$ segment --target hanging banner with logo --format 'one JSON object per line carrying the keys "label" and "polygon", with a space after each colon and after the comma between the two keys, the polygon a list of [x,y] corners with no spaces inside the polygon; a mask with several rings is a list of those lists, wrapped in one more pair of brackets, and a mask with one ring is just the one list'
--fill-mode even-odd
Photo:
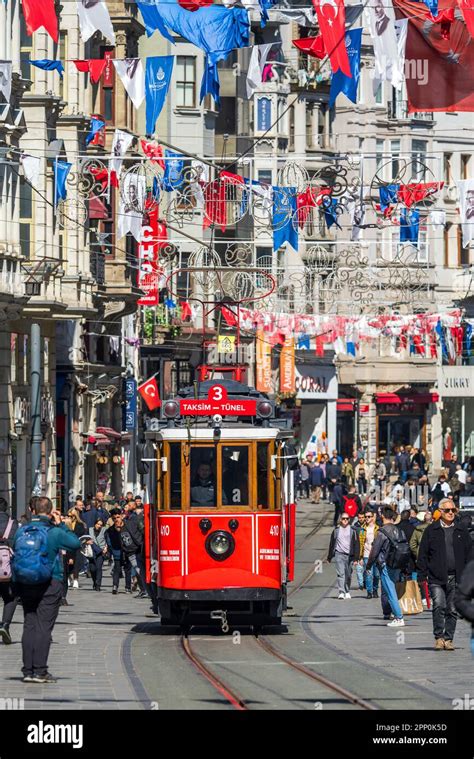
{"label": "hanging banner with logo", "polygon": [[280,359],[280,392],[285,393],[295,393],[295,347],[294,338],[286,337],[281,350]]}
{"label": "hanging banner with logo", "polygon": [[154,134],[156,122],[162,110],[170,85],[174,61],[174,56],[157,56],[153,57],[148,57],[146,63],[145,89],[146,101],[146,131],[148,137]]}
{"label": "hanging banner with logo", "polygon": [[160,249],[167,244],[167,231],[166,224],[158,219],[159,208],[156,202],[151,208],[147,209],[146,222],[142,227],[141,240],[139,247],[139,275],[138,286],[145,293],[138,301],[138,306],[156,306],[159,302],[160,279],[163,274],[158,263]]}
{"label": "hanging banner with logo", "polygon": [[256,388],[259,392],[266,393],[273,393],[272,363],[271,360],[272,347],[267,334],[262,330],[257,330],[256,335]]}

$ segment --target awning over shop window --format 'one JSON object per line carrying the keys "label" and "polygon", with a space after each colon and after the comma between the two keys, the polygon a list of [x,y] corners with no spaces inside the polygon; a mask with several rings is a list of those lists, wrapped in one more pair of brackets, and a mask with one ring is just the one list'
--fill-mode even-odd
{"label": "awning over shop window", "polygon": [[406,396],[402,396],[395,393],[378,393],[374,395],[376,404],[402,404],[406,403],[423,404],[436,403],[439,399],[439,393],[429,393],[415,394]]}
{"label": "awning over shop window", "polygon": [[113,441],[120,440],[122,436],[121,433],[109,427],[104,427],[100,426],[95,430],[101,435],[105,435],[109,439]]}
{"label": "awning over shop window", "polygon": [[337,400],[337,411],[342,412],[353,412],[355,407],[355,399],[343,398]]}

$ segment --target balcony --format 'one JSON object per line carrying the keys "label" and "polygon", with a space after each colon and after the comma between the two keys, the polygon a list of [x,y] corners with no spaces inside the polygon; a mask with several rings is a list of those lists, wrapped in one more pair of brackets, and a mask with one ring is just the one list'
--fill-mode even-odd
{"label": "balcony", "polygon": [[417,121],[428,122],[428,126],[432,126],[434,121],[434,116],[433,112],[416,112],[408,113],[408,101],[401,100],[399,101],[392,101],[387,103],[387,118],[390,120],[396,120]]}

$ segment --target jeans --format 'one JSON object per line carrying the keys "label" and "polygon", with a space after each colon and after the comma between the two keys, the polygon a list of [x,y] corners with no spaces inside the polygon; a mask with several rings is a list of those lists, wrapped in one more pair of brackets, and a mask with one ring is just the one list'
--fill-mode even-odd
{"label": "jeans", "polygon": [[105,558],[103,554],[96,554],[93,558],[89,560],[90,569],[91,575],[93,582],[94,588],[96,587],[100,588],[102,583],[102,575],[104,558]]}
{"label": "jeans", "polygon": [[365,578],[366,588],[368,593],[377,592],[379,584],[380,577],[378,569],[375,564],[367,571],[368,556],[363,559],[364,564]]}
{"label": "jeans", "polygon": [[58,613],[63,595],[63,586],[62,581],[53,578],[49,583],[38,585],[18,585],[18,592],[22,601],[24,614],[24,624],[22,640],[23,658],[23,664],[22,671],[24,676],[35,674],[43,676],[48,672],[47,664],[51,642],[51,636]]}
{"label": "jeans", "polygon": [[367,481],[365,477],[364,478],[360,477],[357,482],[358,486],[358,490],[359,494],[361,494],[365,495],[367,490]]}
{"label": "jeans", "polygon": [[446,640],[453,641],[457,620],[457,615],[454,604],[454,600],[456,587],[456,580],[454,575],[449,575],[447,584],[441,585],[429,583],[429,589],[432,600],[433,608],[433,632],[436,639],[442,638]]}
{"label": "jeans", "polygon": [[113,586],[118,588],[120,580],[120,575],[122,567],[123,566],[124,573],[125,577],[125,588],[130,591],[131,587],[131,567],[130,563],[127,559],[123,560],[114,556],[113,576]]}
{"label": "jeans", "polygon": [[352,569],[352,562],[349,561],[349,554],[347,554],[336,551],[335,554],[335,560],[337,575],[338,592],[348,593],[350,589]]}
{"label": "jeans", "polygon": [[356,563],[356,571],[359,589],[363,589],[364,587],[364,567],[358,563]]}
{"label": "jeans", "polygon": [[385,565],[379,569],[382,589],[381,600],[384,616],[388,616],[391,611],[396,619],[403,619],[403,613],[399,603],[396,591],[395,583],[400,580],[400,570],[391,568]]}
{"label": "jeans", "polygon": [[16,607],[19,601],[19,598],[13,591],[11,582],[6,582],[4,583],[0,583],[0,597],[3,599],[4,605],[2,617],[2,625],[9,625],[12,621]]}
{"label": "jeans", "polygon": [[404,484],[407,481],[408,477],[408,471],[402,471],[398,474],[400,474],[400,478]]}

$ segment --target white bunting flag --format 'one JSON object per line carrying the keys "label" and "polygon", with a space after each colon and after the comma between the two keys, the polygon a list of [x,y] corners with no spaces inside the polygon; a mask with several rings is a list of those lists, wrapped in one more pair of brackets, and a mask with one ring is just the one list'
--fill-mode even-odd
{"label": "white bunting flag", "polygon": [[265,66],[269,52],[273,43],[258,45],[253,47],[251,55],[248,69],[246,85],[247,89],[247,98],[250,99],[255,91],[262,82],[263,70]]}
{"label": "white bunting flag", "polygon": [[463,239],[463,246],[466,246],[474,237],[474,179],[462,180],[456,182],[459,193],[459,209],[461,220]]}
{"label": "white bunting flag", "polygon": [[12,85],[12,62],[0,62],[0,91],[4,96],[7,102],[10,102],[11,93]]}
{"label": "white bunting flag", "polygon": [[40,186],[41,158],[23,154],[21,157],[21,162],[25,177],[30,184],[36,188]]}
{"label": "white bunting flag", "polygon": [[366,9],[368,18],[374,51],[375,65],[373,88],[376,93],[381,81],[390,81],[396,89],[401,89],[404,80],[403,61],[399,62],[397,37],[395,27],[395,14],[391,0],[370,0]]}
{"label": "white bunting flag", "polygon": [[440,210],[432,209],[429,214],[429,220],[434,230],[438,230],[440,231],[444,229],[446,222],[446,213],[444,210]]}
{"label": "white bunting flag", "polygon": [[143,65],[141,59],[137,58],[131,58],[122,60],[113,60],[116,71],[121,81],[135,108],[139,109],[145,97],[145,77]]}
{"label": "white bunting flag", "polygon": [[119,208],[119,215],[117,227],[117,237],[120,239],[130,232],[138,243],[142,242],[143,210],[145,206],[146,190],[146,182],[145,177],[134,174],[126,174],[122,190],[122,198]]}
{"label": "white bunting flag", "polygon": [[112,147],[112,157],[110,161],[110,168],[111,172],[115,172],[117,179],[119,178],[123,162],[123,157],[133,141],[134,136],[128,133],[118,129],[116,129],[114,135]]}
{"label": "white bunting flag", "polygon": [[104,36],[110,41],[112,45],[115,45],[115,36],[109,12],[106,3],[102,0],[77,0],[77,8],[82,38],[84,42],[88,41],[96,31],[101,31]]}

